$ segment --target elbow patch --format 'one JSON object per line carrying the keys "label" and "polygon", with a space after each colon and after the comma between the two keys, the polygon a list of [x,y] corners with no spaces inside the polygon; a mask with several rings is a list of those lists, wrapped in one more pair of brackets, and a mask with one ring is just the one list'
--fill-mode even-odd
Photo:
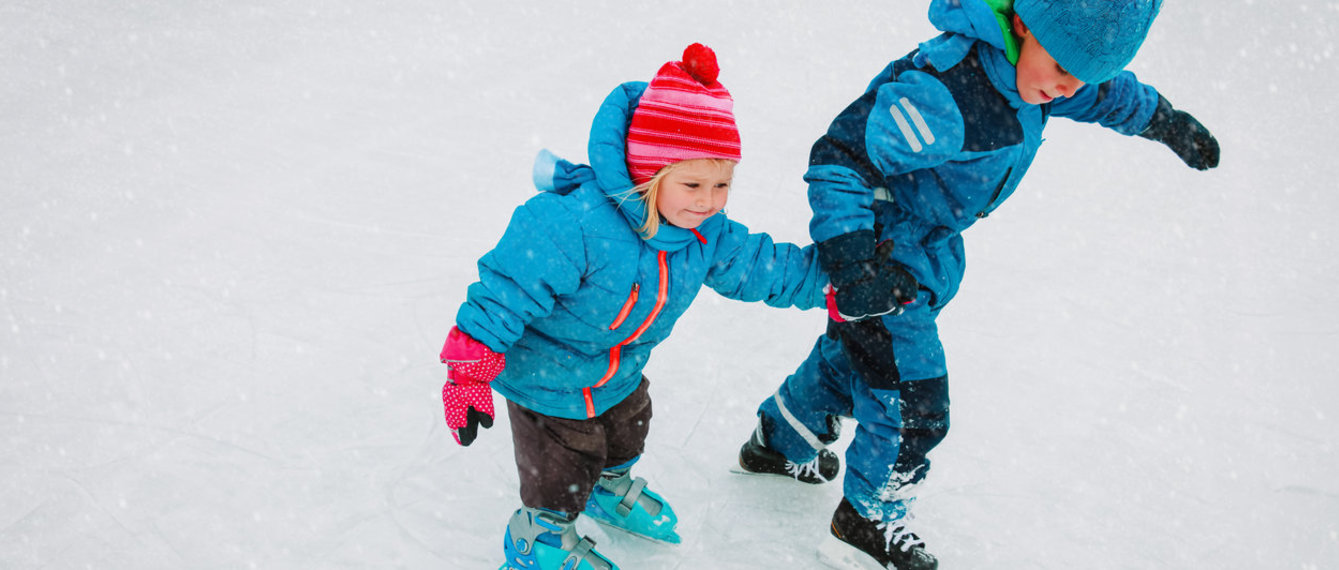
{"label": "elbow patch", "polygon": [[877,168],[886,175],[896,174],[944,163],[962,150],[964,121],[949,90],[933,76],[919,72],[907,72],[895,83],[890,83],[880,87],[866,127],[866,145]]}

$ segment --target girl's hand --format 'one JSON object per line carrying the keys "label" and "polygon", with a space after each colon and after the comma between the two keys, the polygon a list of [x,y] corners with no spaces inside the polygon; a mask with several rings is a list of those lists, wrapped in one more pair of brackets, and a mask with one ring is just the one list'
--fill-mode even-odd
{"label": "girl's hand", "polygon": [[468,447],[477,436],[478,427],[489,428],[493,425],[494,415],[492,392],[489,385],[505,368],[505,354],[495,352],[454,326],[450,332],[440,355],[440,361],[448,365],[448,381],[443,387],[442,396],[447,424],[458,444]]}

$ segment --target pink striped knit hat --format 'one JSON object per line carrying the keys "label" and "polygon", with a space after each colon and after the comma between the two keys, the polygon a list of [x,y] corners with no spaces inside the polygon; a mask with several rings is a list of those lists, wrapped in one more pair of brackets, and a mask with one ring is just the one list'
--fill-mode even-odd
{"label": "pink striped knit hat", "polygon": [[633,115],[627,138],[627,161],[632,180],[639,185],[648,181],[663,167],[682,160],[705,158],[719,158],[739,161],[741,157],[739,135],[732,112],[733,100],[726,88],[717,81],[719,70],[714,52],[704,45],[695,43],[685,49],[682,62],[672,60],[662,66],[643,94]]}

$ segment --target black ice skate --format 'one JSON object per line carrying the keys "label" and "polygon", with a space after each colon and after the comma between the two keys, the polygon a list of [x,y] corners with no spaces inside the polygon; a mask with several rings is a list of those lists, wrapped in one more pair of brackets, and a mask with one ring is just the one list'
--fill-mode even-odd
{"label": "black ice skate", "polygon": [[925,551],[924,542],[906,526],[907,518],[889,522],[876,521],[865,518],[857,512],[847,499],[843,498],[832,518],[830,536],[826,537],[819,551],[820,558],[832,567],[855,570],[935,570],[938,566],[936,558]]}
{"label": "black ice skate", "polygon": [[808,484],[819,484],[831,481],[835,478],[840,470],[840,461],[836,454],[826,449],[820,450],[814,459],[805,463],[796,463],[789,460],[779,452],[767,447],[764,443],[760,424],[749,440],[742,446],[739,457],[739,467],[738,472],[752,474],[763,474],[785,476]]}

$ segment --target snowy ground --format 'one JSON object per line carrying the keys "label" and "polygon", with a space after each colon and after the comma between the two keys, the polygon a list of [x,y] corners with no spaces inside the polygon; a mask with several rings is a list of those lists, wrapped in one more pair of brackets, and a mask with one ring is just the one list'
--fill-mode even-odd
{"label": "snowy ground", "polygon": [[[747,153],[729,206],[732,217],[791,241],[808,241],[802,174],[810,142],[881,66],[931,35],[922,4],[688,0],[653,9],[615,1],[548,3],[138,0],[134,2],[0,0],[0,555],[4,568],[496,568],[503,524],[518,502],[506,417],[469,449],[455,446],[441,421],[438,392],[445,370],[434,359],[479,258],[497,239],[513,207],[528,197],[530,160],[541,146],[583,160],[589,119],[600,99],[618,82],[646,78],[693,40],[715,47],[736,102]],[[1161,146],[1058,120],[1030,177],[1012,201],[967,235],[971,261],[965,289],[941,322],[953,372],[954,425],[919,507],[922,533],[948,568],[1339,568],[1339,348],[1334,175],[1339,4],[1326,0],[1229,0],[1212,6],[1169,1],[1134,70],[1212,128],[1224,146],[1223,166],[1210,174],[1189,171]],[[753,409],[804,356],[824,316],[728,302],[707,291],[649,365],[657,416],[641,472],[676,503],[685,543],[673,549],[584,526],[624,568],[806,568],[841,489],[738,477],[727,470],[754,420]]]}

